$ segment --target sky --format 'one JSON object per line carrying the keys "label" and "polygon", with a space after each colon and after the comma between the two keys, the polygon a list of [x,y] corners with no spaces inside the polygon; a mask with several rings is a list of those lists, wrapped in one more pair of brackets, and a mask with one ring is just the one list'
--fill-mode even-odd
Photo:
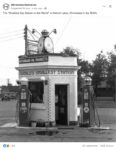
{"label": "sky", "polygon": [[[44,29],[47,29],[50,33],[54,27],[57,31],[57,34],[51,34],[50,38],[51,37],[54,43],[54,52],[58,52],[62,51],[65,47],[70,46],[79,49],[82,55],[80,56],[85,60],[91,61],[95,59],[96,55],[102,50],[105,52],[113,50],[116,43],[116,5],[115,0],[73,0],[73,4],[71,0],[65,1],[67,0],[52,1],[54,0],[41,0],[35,1],[29,0],[28,3],[31,4],[36,4],[38,9],[32,10],[32,6],[30,12],[46,12],[46,14],[9,14],[9,12],[26,12],[29,10],[19,9],[15,9],[18,7],[12,7],[11,9],[11,4],[26,4],[28,1],[20,0],[0,0],[0,20],[1,18],[0,25],[0,85],[7,84],[8,78],[12,84],[16,84],[16,80],[18,79],[18,71],[14,68],[18,66],[18,56],[25,54],[25,46],[23,34],[24,32],[24,27],[26,23],[31,31],[34,28],[40,32]],[[8,10],[4,10],[3,7],[4,3],[10,4],[10,8]],[[58,14],[50,14],[50,12],[55,12]],[[90,14],[90,12],[95,12],[95,14]],[[69,12],[74,12],[72,13]]]}

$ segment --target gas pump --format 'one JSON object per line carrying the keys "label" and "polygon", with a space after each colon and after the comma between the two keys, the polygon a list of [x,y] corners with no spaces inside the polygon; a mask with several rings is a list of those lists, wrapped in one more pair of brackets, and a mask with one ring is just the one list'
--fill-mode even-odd
{"label": "gas pump", "polygon": [[23,79],[20,81],[19,99],[19,105],[18,103],[19,109],[19,113],[18,118],[19,122],[19,126],[29,126],[29,116],[30,102],[30,91],[28,89],[28,81]]}
{"label": "gas pump", "polygon": [[81,119],[82,117],[81,121],[80,126],[89,127],[94,126],[95,124],[95,116],[94,101],[94,93],[93,89],[91,85],[91,78],[89,77],[85,77],[85,84],[82,91],[82,100]]}

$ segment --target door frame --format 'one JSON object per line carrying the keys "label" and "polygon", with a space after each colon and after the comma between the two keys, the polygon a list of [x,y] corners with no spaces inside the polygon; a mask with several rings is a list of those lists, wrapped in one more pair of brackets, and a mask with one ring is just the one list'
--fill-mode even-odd
{"label": "door frame", "polygon": [[[66,103],[67,107],[66,105],[67,112],[66,114],[67,116],[67,121],[66,125],[69,125],[69,84],[67,84],[63,83],[65,84],[61,83],[62,84],[58,83],[59,84],[55,83],[55,89],[56,91],[56,85],[60,86],[65,85],[67,88],[67,105]],[[56,120],[56,104],[55,106],[55,122]],[[54,92],[55,95],[55,91]],[[57,124],[56,123],[56,125],[57,125]]]}

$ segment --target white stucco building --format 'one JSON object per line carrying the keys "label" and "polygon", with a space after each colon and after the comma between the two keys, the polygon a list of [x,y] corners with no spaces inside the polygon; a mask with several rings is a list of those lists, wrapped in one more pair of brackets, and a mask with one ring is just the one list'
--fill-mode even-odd
{"label": "white stucco building", "polygon": [[58,124],[65,125],[77,124],[77,106],[78,102],[77,91],[77,73],[78,69],[77,62],[77,57],[75,56],[64,56],[61,54],[56,54],[52,53],[54,54],[40,54],[27,56],[23,55],[24,56],[19,56],[19,67],[18,65],[17,69],[19,72],[19,78],[20,80],[23,76],[27,78],[29,83],[28,84],[30,90],[32,94],[31,106],[30,115],[30,121],[33,120],[37,121],[41,120],[46,123],[50,123],[52,125]]}

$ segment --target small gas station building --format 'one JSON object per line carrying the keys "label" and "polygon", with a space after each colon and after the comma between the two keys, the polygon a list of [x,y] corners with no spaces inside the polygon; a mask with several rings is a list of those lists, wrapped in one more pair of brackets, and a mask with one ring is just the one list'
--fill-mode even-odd
{"label": "small gas station building", "polygon": [[77,91],[77,77],[78,79],[77,73],[78,69],[77,62],[77,57],[75,56],[67,56],[59,53],[49,53],[45,54],[25,55],[19,56],[19,65],[17,69],[19,73],[19,80],[24,77],[28,79],[28,87],[32,94],[31,101],[30,117],[30,121],[36,121],[38,122],[40,120],[46,123],[50,123],[51,125],[55,125],[59,124],[64,125],[76,125],[78,120],[77,115],[77,108],[78,102]]}

